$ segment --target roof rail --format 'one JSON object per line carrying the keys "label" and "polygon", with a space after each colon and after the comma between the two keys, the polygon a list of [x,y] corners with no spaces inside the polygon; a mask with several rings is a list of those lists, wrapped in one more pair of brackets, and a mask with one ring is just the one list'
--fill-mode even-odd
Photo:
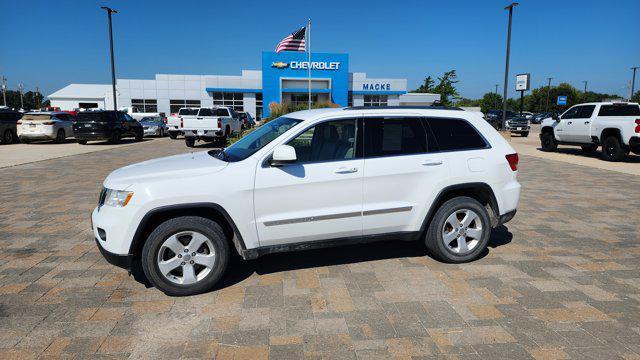
{"label": "roof rail", "polygon": [[458,107],[440,106],[352,106],[344,108],[344,110],[365,110],[388,109],[415,109],[436,110],[457,110],[462,111],[464,110]]}

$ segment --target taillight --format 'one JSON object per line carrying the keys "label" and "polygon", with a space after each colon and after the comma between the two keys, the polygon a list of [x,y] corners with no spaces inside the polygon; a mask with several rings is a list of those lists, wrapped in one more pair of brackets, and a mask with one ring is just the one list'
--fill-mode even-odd
{"label": "taillight", "polygon": [[218,129],[221,129],[222,127],[222,123],[221,119],[218,119],[217,122]]}
{"label": "taillight", "polygon": [[518,161],[519,163],[519,158],[517,153],[512,153],[514,154],[509,154],[505,156],[507,160],[512,171],[517,171]]}
{"label": "taillight", "polygon": [[19,121],[18,120],[17,125],[21,125],[22,123],[23,122]]}
{"label": "taillight", "polygon": [[635,129],[635,133],[640,133],[640,119],[636,119],[635,121],[636,125]]}
{"label": "taillight", "polygon": [[167,124],[168,120],[167,121],[167,117],[164,117],[163,122],[164,120],[164,124]]}

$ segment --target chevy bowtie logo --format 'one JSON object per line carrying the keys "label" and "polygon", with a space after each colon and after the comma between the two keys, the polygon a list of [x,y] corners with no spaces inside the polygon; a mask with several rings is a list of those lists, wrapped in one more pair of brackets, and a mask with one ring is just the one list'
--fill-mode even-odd
{"label": "chevy bowtie logo", "polygon": [[271,66],[275,68],[281,69],[288,68],[289,66],[289,64],[281,61],[277,62],[273,62]]}

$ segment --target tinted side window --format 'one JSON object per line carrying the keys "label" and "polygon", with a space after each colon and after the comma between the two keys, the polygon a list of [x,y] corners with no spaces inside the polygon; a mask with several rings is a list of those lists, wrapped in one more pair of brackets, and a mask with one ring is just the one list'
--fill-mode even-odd
{"label": "tinted side window", "polygon": [[427,122],[432,132],[441,151],[462,150],[481,149],[487,147],[487,143],[472,125],[465,120],[446,118],[428,118]]}
{"label": "tinted side window", "polygon": [[580,106],[580,108],[575,118],[590,118],[592,115],[595,108],[595,105],[583,105],[585,106]]}
{"label": "tinted side window", "polygon": [[563,119],[571,119],[576,118],[578,114],[580,111],[581,106],[575,106],[565,112],[561,117]]}
{"label": "tinted side window", "polygon": [[348,119],[344,120],[336,120],[321,123],[305,131],[287,144],[295,148],[298,161],[302,163],[309,162],[353,159],[362,156],[358,154],[356,141],[357,133],[357,120],[353,119]]}
{"label": "tinted side window", "polygon": [[217,109],[216,110],[216,115],[214,116],[226,117],[230,116],[229,115],[228,109],[224,108],[219,108]]}
{"label": "tinted side window", "polygon": [[364,140],[366,157],[388,156],[414,154],[424,153],[428,151],[426,131],[422,123],[421,118],[365,118]]}
{"label": "tinted side window", "polygon": [[599,111],[598,116],[640,116],[640,107],[637,105],[632,105],[602,105]]}
{"label": "tinted side window", "polygon": [[213,116],[213,113],[211,109],[205,108],[201,108],[199,112],[198,116]]}

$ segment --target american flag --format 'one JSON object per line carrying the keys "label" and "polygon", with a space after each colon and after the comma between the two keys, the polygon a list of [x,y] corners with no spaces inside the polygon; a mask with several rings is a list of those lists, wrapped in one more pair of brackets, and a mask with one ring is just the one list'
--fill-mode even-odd
{"label": "american flag", "polygon": [[306,44],[305,39],[306,27],[303,27],[298,30],[292,33],[287,36],[277,45],[276,49],[276,53],[283,51],[295,51],[306,52]]}

